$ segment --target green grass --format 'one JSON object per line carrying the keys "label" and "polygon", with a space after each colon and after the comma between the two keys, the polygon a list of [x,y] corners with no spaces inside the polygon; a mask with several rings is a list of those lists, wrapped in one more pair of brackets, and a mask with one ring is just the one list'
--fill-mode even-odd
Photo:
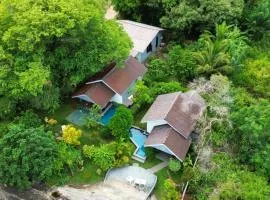
{"label": "green grass", "polygon": [[78,185],[89,184],[94,184],[99,182],[103,180],[104,178],[104,174],[98,175],[96,172],[98,168],[94,165],[88,162],[84,164],[84,168],[83,171],[78,172],[71,176],[68,182],[68,184]]}
{"label": "green grass", "polygon": [[161,170],[156,173],[157,177],[157,183],[155,187],[154,192],[158,200],[162,199],[163,192],[164,190],[164,185],[163,187],[164,182],[167,178],[171,178],[177,184],[179,184],[181,181],[182,171],[175,173],[169,172],[169,171],[168,167]]}
{"label": "green grass", "polygon": [[151,157],[146,159],[145,163],[142,163],[135,161],[132,163],[138,163],[140,167],[142,167],[146,169],[152,168],[154,166],[162,162],[162,161],[157,158],[154,156]]}
{"label": "green grass", "polygon": [[[91,129],[91,130],[85,127],[81,127],[75,124],[73,124],[73,126],[81,130],[82,130],[82,134],[81,141],[82,145],[86,144],[89,145],[97,145],[107,143],[111,141],[107,139],[104,139],[100,133],[104,127],[102,126],[100,126],[96,129]],[[57,126],[56,124],[53,128],[53,131],[60,134],[61,136],[61,126],[63,125],[72,124],[72,123],[66,120],[66,117],[74,111],[71,104],[69,103],[65,103],[67,104],[63,104],[58,110],[56,110],[53,114],[47,115],[47,117],[55,119],[58,121]]]}
{"label": "green grass", "polygon": [[65,103],[67,104],[64,104],[57,110],[52,114],[49,114],[48,117],[55,119],[59,122],[57,123],[65,123],[67,122],[66,117],[73,111],[75,110],[73,109],[71,104],[69,103]]}
{"label": "green grass", "polygon": [[[63,175],[60,179],[60,181],[56,178],[49,181],[49,185],[60,184],[60,185],[65,184],[79,185],[86,184],[94,184],[99,182],[103,180],[104,178],[104,174],[102,174],[98,175],[96,172],[98,167],[87,161],[84,164],[84,168],[82,171],[78,171],[73,174],[74,175],[67,174]],[[77,125],[73,124],[74,127],[78,128],[82,131],[81,144],[80,148],[82,148],[84,144],[85,145],[94,145],[98,146],[101,144],[108,143],[112,140],[106,139],[104,138],[101,133],[105,127],[101,126],[98,127],[94,129],[89,129],[85,127],[81,127]],[[50,115],[47,115],[47,117],[52,118],[57,120],[59,122],[53,128],[53,130],[61,136],[61,126],[63,125],[72,124],[66,120],[66,118],[69,114],[73,112],[74,110],[71,105],[72,104],[63,104],[57,111]],[[61,178],[64,180],[62,182]]]}
{"label": "green grass", "polygon": [[0,122],[0,126],[4,126],[9,124],[11,121],[7,120],[3,120],[1,121]]}

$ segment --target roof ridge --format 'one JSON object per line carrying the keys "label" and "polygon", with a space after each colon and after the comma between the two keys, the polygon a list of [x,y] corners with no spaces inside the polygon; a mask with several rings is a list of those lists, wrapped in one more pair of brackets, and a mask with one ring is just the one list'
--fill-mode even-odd
{"label": "roof ridge", "polygon": [[180,92],[177,92],[175,93],[179,93],[174,99],[172,104],[170,106],[169,110],[166,115],[164,119],[166,120],[168,116],[168,115],[170,112],[172,108],[175,104],[177,100],[180,96],[180,95],[184,93]]}
{"label": "roof ridge", "polygon": [[166,137],[165,138],[163,142],[165,144],[169,136],[170,132],[169,132],[172,127],[169,125],[169,129],[168,127],[167,132],[168,132]]}
{"label": "roof ridge", "polygon": [[[109,76],[109,75],[113,73],[113,71],[115,71],[117,67],[116,68],[116,64],[101,80],[103,80],[105,83],[104,79]],[[132,56],[128,56],[128,57],[124,62],[123,64],[124,66],[125,69],[127,63],[129,59],[134,58]],[[124,68],[119,68],[122,69]]]}
{"label": "roof ridge", "polygon": [[142,23],[129,20],[118,20],[120,21],[135,25],[143,28],[148,28],[154,30],[158,30],[159,31],[164,30],[162,28],[146,24],[144,24]]}
{"label": "roof ridge", "polygon": [[110,75],[116,68],[116,66],[114,67],[106,74],[104,74],[106,75],[99,80],[103,81],[104,81],[104,79]]}

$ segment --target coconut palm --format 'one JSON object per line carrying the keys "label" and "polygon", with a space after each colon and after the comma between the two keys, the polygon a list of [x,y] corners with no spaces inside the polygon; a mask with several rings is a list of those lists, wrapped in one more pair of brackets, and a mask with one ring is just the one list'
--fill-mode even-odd
{"label": "coconut palm", "polygon": [[197,62],[197,72],[201,74],[209,75],[213,73],[219,72],[223,74],[229,75],[232,71],[240,66],[246,54],[247,45],[246,42],[247,38],[243,35],[237,27],[225,25],[227,24],[225,23],[216,26],[216,34],[214,35],[210,32],[205,32],[199,39],[201,46],[200,50],[194,53],[193,55]]}
{"label": "coconut palm", "polygon": [[230,64],[231,57],[230,56],[227,52],[228,45],[227,44],[227,40],[215,41],[208,35],[204,35],[203,41],[203,45],[204,45],[203,49],[197,52],[193,53],[193,55],[197,63],[197,72],[200,74],[204,74],[209,75],[218,72],[229,74],[232,70],[232,68]]}

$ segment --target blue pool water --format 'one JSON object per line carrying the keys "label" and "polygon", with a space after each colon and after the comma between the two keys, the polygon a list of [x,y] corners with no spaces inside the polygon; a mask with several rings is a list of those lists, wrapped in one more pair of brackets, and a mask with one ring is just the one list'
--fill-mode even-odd
{"label": "blue pool water", "polygon": [[111,118],[112,118],[116,111],[116,108],[113,104],[103,115],[101,119],[101,123],[105,125],[108,125],[109,122]]}
{"label": "blue pool water", "polygon": [[134,128],[131,128],[130,131],[131,135],[130,137],[133,143],[135,143],[135,144],[137,148],[135,152],[135,156],[136,155],[144,159],[146,158],[146,154],[144,149],[144,145],[145,141],[147,138],[147,137],[144,133],[144,131]]}

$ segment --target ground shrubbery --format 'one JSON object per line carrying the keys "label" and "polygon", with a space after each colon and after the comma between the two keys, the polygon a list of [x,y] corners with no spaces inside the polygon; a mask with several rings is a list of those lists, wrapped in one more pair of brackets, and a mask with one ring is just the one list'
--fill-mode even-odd
{"label": "ground shrubbery", "polygon": [[119,141],[120,142],[113,142],[106,144],[104,144],[98,147],[93,145],[89,146],[85,145],[83,148],[83,152],[86,157],[91,160],[94,164],[98,166],[101,171],[105,171],[111,168],[121,166],[130,162],[130,158],[134,150],[132,143]]}

